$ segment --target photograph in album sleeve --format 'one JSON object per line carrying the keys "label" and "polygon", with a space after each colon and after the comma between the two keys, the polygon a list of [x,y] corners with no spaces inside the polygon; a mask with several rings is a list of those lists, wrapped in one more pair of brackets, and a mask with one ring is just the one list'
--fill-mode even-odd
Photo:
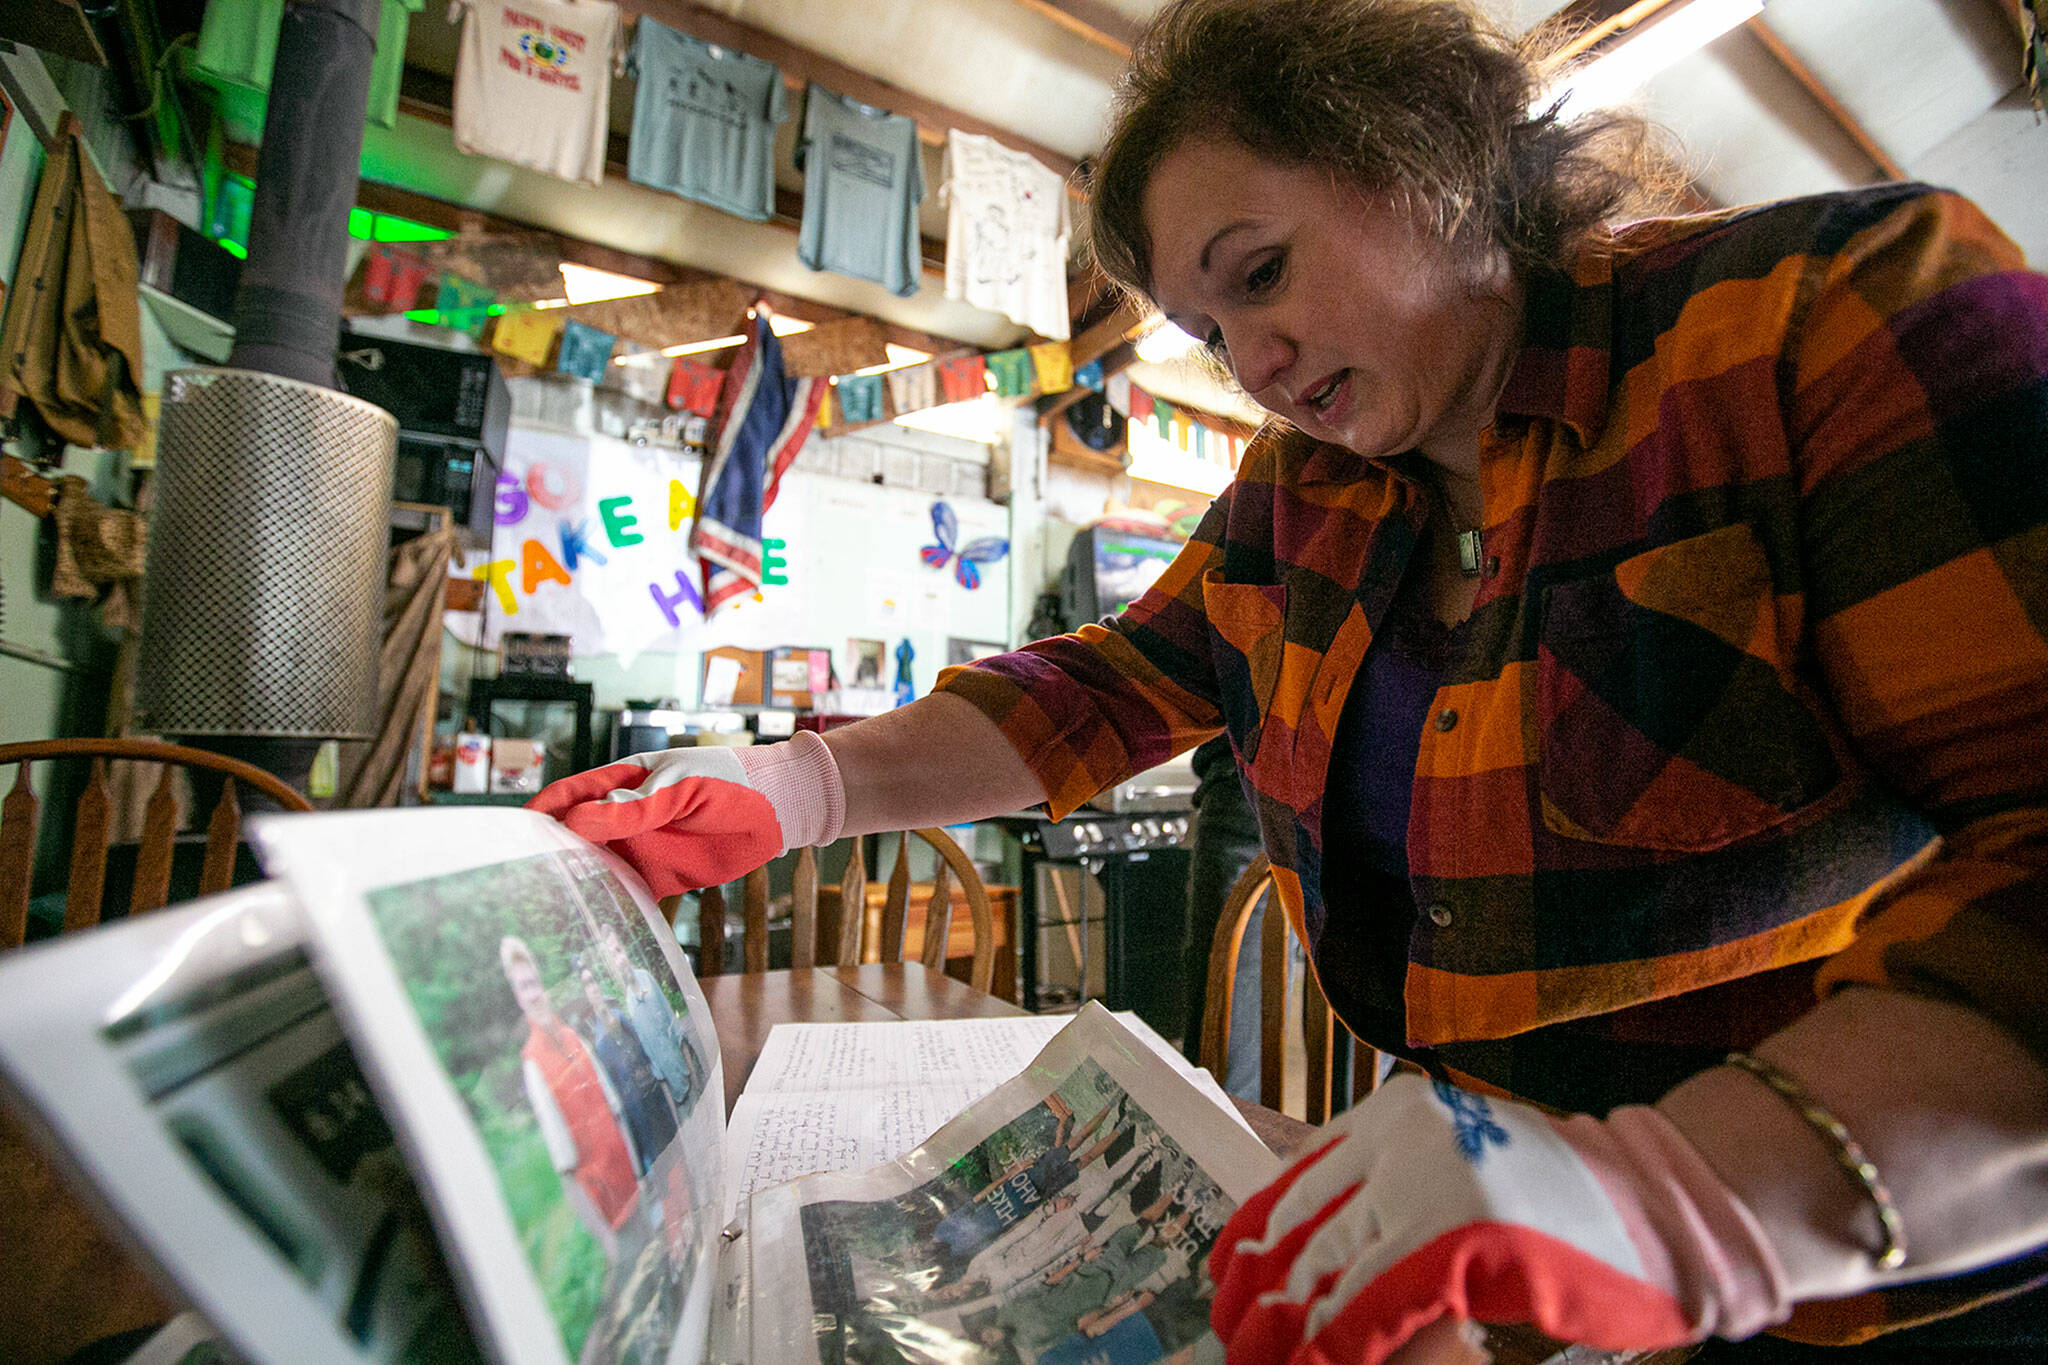
{"label": "photograph in album sleeve", "polygon": [[722,1191],[714,1154],[724,1106],[686,1020],[689,1010],[633,897],[600,854],[582,849],[563,849],[371,889],[364,899],[440,1063],[475,1121],[516,1230],[571,1360],[664,1360],[710,1240]]}
{"label": "photograph in album sleeve", "polygon": [[468,1331],[424,1204],[322,991],[302,955],[292,954],[169,1006],[122,1019],[109,1033],[174,1140],[228,1201],[322,1301],[334,1306],[337,1327],[364,1359],[403,1365],[455,1365],[484,1359]]}
{"label": "photograph in album sleeve", "polygon": [[1221,1360],[1221,1349],[1207,1326],[1213,1289],[1203,1269],[1214,1238],[1236,1205],[1100,1064],[1084,1059],[1039,1101],[949,1163],[938,1176],[889,1200],[806,1202],[799,1211],[818,1356],[823,1362],[988,1362],[992,1365],[1120,1365]]}

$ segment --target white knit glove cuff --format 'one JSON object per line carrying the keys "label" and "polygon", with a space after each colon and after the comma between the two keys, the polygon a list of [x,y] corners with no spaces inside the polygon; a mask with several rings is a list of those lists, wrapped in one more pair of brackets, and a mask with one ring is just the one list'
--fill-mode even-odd
{"label": "white knit glove cuff", "polygon": [[784,850],[828,844],[839,838],[845,811],[844,783],[830,749],[814,731],[799,731],[789,742],[733,749],[749,784],[772,804],[783,834]]}

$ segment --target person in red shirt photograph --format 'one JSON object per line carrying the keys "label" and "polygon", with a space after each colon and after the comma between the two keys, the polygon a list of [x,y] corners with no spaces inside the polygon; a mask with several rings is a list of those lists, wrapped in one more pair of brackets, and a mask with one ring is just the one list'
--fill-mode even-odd
{"label": "person in red shirt photograph", "polygon": [[586,1041],[557,1011],[547,992],[537,960],[527,943],[512,935],[501,939],[500,957],[505,976],[530,1029],[522,1050],[522,1086],[566,1196],[588,1232],[612,1255],[617,1233],[636,1208],[638,1162],[619,1119],[620,1105]]}

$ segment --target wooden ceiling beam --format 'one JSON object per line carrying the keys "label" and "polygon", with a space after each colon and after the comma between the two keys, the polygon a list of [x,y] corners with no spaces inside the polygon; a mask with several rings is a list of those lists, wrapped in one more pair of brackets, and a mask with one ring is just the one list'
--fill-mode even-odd
{"label": "wooden ceiling beam", "polygon": [[1838,128],[1853,141],[1886,179],[1899,182],[1908,178],[1906,172],[1893,160],[1827,86],[1798,56],[1766,22],[1762,15],[1747,21],[1743,26],[1780,68],[1793,78]]}
{"label": "wooden ceiling beam", "polygon": [[1663,10],[1687,0],[1574,0],[1538,26],[1568,35],[1555,51],[1545,54],[1552,65],[1568,61],[1612,39],[1616,35],[1653,17]]}
{"label": "wooden ceiling beam", "polygon": [[[655,257],[628,252],[486,211],[448,202],[399,187],[364,179],[358,182],[356,204],[367,211],[391,215],[456,234],[493,232],[528,236],[551,259],[651,281],[665,287],[723,278],[716,273]],[[816,324],[866,316],[747,282],[739,281],[754,289],[773,311]],[[961,341],[882,321],[886,341],[937,356],[951,356],[980,348]],[[256,169],[256,148],[232,142],[225,149],[225,168],[236,174],[253,177]],[[709,338],[677,338],[679,342]]]}
{"label": "wooden ceiling beam", "polygon": [[911,118],[916,124],[922,141],[943,146],[949,129],[989,136],[1015,150],[1026,152],[1065,178],[1073,176],[1076,160],[1020,135],[858,71],[813,50],[686,0],[621,0],[621,13],[632,18],[650,17],[675,30],[715,45],[734,48],[777,66],[786,85],[798,93],[811,81],[849,98]]}
{"label": "wooden ceiling beam", "polygon": [[1100,0],[1013,0],[1018,4],[1039,14],[1087,41],[1112,53],[1120,59],[1128,59],[1143,28]]}

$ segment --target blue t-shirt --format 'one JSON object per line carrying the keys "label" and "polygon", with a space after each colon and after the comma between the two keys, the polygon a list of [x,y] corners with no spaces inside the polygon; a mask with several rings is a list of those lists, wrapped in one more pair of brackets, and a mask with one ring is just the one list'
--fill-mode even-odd
{"label": "blue t-shirt", "polygon": [[926,195],[921,153],[915,122],[813,85],[808,88],[799,159],[805,174],[804,208],[798,254],[807,267],[877,282],[899,296],[913,295],[920,285],[921,261],[916,208]]}
{"label": "blue t-shirt", "polygon": [[780,70],[763,60],[673,31],[652,18],[640,18],[627,57],[627,72],[638,81],[627,166],[630,179],[758,222],[770,218],[774,205],[773,158],[777,126],[789,118],[787,98]]}
{"label": "blue t-shirt", "polygon": [[1166,1353],[1152,1325],[1141,1312],[1133,1312],[1099,1335],[1090,1336],[1078,1330],[1053,1344],[1037,1356],[1038,1365],[1148,1365],[1161,1359]]}

